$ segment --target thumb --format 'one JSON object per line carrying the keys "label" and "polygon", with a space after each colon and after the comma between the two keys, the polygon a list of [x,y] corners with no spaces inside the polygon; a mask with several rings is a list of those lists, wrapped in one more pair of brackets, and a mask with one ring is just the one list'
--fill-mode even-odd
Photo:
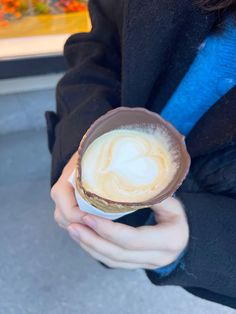
{"label": "thumb", "polygon": [[153,210],[155,217],[155,218],[159,223],[162,222],[169,222],[175,219],[178,219],[183,214],[184,210],[182,205],[180,201],[176,198],[172,197],[169,197],[160,203],[151,206],[152,211]]}
{"label": "thumb", "polygon": [[78,156],[77,150],[72,156],[69,161],[66,165],[63,170],[60,178],[58,179],[60,180],[64,180],[68,181],[67,180],[75,168],[76,168]]}

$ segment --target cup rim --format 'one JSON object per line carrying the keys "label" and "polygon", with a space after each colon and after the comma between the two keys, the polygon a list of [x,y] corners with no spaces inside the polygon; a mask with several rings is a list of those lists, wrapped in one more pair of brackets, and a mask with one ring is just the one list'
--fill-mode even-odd
{"label": "cup rim", "polygon": [[[163,119],[158,113],[154,112],[142,107],[130,107],[120,106],[107,112],[94,121],[87,130],[81,139],[79,147],[77,151],[78,155],[76,167],[77,169],[76,173],[77,173],[76,179],[77,185],[83,192],[88,198],[94,198],[100,201],[109,205],[114,205],[118,204],[125,207],[130,207],[130,212],[135,207],[143,208],[159,203],[168,197],[173,195],[177,189],[181,186],[189,171],[191,160],[190,156],[187,150],[185,142],[185,136],[180,133],[171,123]],[[179,150],[181,155],[180,164],[175,174],[176,179],[171,181],[160,193],[150,199],[140,202],[128,202],[116,201],[105,198],[87,190],[82,186],[81,179],[81,161],[83,154],[82,155],[83,148],[85,141],[93,132],[100,123],[102,121],[120,113],[125,111],[130,112],[134,111],[138,111],[143,113],[149,115],[156,117],[157,121],[168,129],[172,136],[179,145]]]}

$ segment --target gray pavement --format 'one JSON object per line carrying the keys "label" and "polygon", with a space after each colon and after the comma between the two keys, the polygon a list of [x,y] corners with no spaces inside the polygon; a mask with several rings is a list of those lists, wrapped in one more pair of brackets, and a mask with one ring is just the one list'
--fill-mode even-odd
{"label": "gray pavement", "polygon": [[0,314],[96,314],[100,313],[109,314],[208,314],[232,314],[236,311],[220,305],[202,300],[189,294],[179,287],[160,287],[152,285],[141,271],[131,271],[118,269],[112,270],[104,268],[90,257],[73,242],[65,232],[57,227],[53,220],[53,204],[49,197],[49,187],[50,157],[47,151],[45,130],[31,131],[14,133],[0,136],[0,219],[1,223],[0,232]]}
{"label": "gray pavement", "polygon": [[[0,95],[0,135],[3,135],[14,131],[14,132],[32,129],[39,129],[45,126],[44,111],[45,111],[54,106],[55,100],[54,102],[55,94],[54,89],[49,90],[45,90],[33,91],[22,93],[9,94],[5,95]],[[34,100],[32,105],[32,99]]]}

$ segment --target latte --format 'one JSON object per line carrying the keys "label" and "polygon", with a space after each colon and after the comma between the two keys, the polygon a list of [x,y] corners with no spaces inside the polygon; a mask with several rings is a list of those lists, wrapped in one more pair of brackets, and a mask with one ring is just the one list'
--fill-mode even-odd
{"label": "latte", "polygon": [[168,137],[161,129],[130,128],[127,126],[124,128],[119,128],[105,133],[94,140],[87,148],[82,157],[81,164],[81,181],[84,189],[97,195],[110,200],[118,202],[142,202],[151,199],[161,192],[173,179],[178,167],[176,163],[176,153],[171,146],[169,142]]}

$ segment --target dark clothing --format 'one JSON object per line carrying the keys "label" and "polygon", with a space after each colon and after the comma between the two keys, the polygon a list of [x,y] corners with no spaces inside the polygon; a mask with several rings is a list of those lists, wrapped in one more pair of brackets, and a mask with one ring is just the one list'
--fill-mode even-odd
{"label": "dark clothing", "polygon": [[[204,13],[196,6],[195,1],[158,0],[145,2],[142,0],[124,1],[90,0],[89,6],[93,29],[90,33],[82,33],[71,36],[66,43],[64,53],[71,68],[57,85],[57,113],[47,112],[49,147],[52,153],[52,174],[51,185],[55,183],[72,154],[76,151],[83,135],[94,120],[109,110],[120,106],[143,107],[159,113],[178,85],[196,56],[199,45],[209,34],[217,21],[217,13]],[[201,297],[236,308],[236,100],[236,88],[233,88],[205,113],[186,138],[187,147],[192,159],[190,172],[183,184],[176,194],[185,206],[190,229],[190,239],[185,259],[185,268],[178,267],[169,277],[161,278],[153,271],[145,270],[148,277],[155,285],[178,285]],[[150,209],[144,209],[117,220],[135,226],[142,225],[150,213]]]}

